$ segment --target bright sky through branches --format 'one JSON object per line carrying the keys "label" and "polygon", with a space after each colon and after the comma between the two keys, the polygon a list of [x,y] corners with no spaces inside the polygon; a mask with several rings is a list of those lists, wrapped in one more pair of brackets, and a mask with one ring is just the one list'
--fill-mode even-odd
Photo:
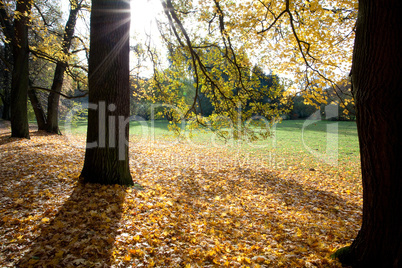
{"label": "bright sky through branches", "polygon": [[136,0],[131,2],[131,21],[132,19],[131,28],[131,36],[136,35],[145,36],[144,32],[148,34],[150,33],[154,36],[157,32],[155,17],[162,9],[161,5],[159,1],[151,0]]}
{"label": "bright sky through branches", "polygon": [[[132,19],[131,28],[131,35],[135,34],[139,34],[145,36],[144,31],[147,33],[154,32],[157,30],[155,21],[154,19],[157,14],[162,11],[162,7],[159,1],[151,0],[131,0],[131,21]],[[61,8],[63,12],[63,19],[67,20],[69,12],[69,8],[70,8],[68,0],[61,0]],[[89,22],[90,15],[88,13],[88,17],[84,18]],[[82,24],[77,27],[85,27]]]}
{"label": "bright sky through branches", "polygon": [[[145,50],[145,45],[149,45],[158,49],[161,50],[163,46],[161,41],[159,32],[157,27],[156,18],[158,14],[162,13],[162,6],[159,0],[131,0],[131,28],[130,37],[131,35],[130,45],[133,46],[137,44],[141,44]],[[152,64],[149,60],[140,62],[141,68],[136,71],[140,71],[136,74],[143,77],[148,77],[152,76],[153,72]],[[133,71],[138,63],[135,53],[131,53],[131,67]]]}
{"label": "bright sky through branches", "polygon": [[[151,45],[161,50],[162,44],[159,38],[159,34],[156,23],[155,18],[158,14],[162,12],[162,6],[159,0],[131,0],[131,14],[130,45],[133,46],[137,44],[144,44],[149,42],[149,36],[151,39]],[[76,34],[89,37],[90,12],[84,12],[82,17],[77,21]],[[64,24],[68,18],[70,6],[68,0],[61,0],[61,7],[63,14]],[[150,63],[142,63],[145,68],[141,71],[142,75],[149,76],[151,75]],[[131,65],[136,64],[132,61],[136,61],[133,54],[130,55],[131,61]],[[85,60],[85,54],[83,53],[79,55]]]}

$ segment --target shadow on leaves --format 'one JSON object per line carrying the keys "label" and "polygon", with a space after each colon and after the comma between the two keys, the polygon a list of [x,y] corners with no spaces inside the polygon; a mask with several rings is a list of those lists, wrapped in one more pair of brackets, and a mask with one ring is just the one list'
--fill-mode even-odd
{"label": "shadow on leaves", "polygon": [[119,228],[119,224],[122,212],[122,206],[125,196],[125,191],[123,187],[117,186],[103,186],[95,184],[84,184],[79,182],[69,198],[58,212],[54,219],[42,218],[42,224],[39,228],[41,233],[31,246],[29,251],[19,262],[18,267],[109,267],[113,258],[113,246]]}

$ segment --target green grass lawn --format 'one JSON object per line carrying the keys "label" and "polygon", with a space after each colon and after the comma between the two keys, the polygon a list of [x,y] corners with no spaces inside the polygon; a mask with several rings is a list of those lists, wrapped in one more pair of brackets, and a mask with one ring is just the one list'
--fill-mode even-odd
{"label": "green grass lawn", "polygon": [[310,169],[320,167],[337,166],[344,165],[350,162],[355,163],[359,161],[359,151],[356,124],[355,122],[312,121],[300,120],[287,120],[277,124],[273,131],[274,136],[266,140],[243,145],[241,149],[246,152],[265,157],[269,156],[272,158],[274,154],[278,164],[282,164],[286,168],[286,166]]}
{"label": "green grass lawn", "polygon": [[[156,120],[154,121],[135,121],[130,123],[130,142],[134,144],[140,142],[146,142],[150,144],[167,143],[173,146],[177,142],[186,143],[190,146],[205,148],[216,147],[226,150],[232,156],[238,157],[240,161],[246,161],[251,157],[254,162],[257,157],[259,164],[278,169],[285,169],[328,170],[336,171],[340,169],[348,174],[357,172],[360,166],[359,157],[359,151],[356,122],[334,121],[284,120],[272,128],[272,135],[269,139],[250,142],[229,140],[223,141],[212,131],[198,130],[191,133],[187,132],[179,139],[173,132],[168,129],[168,120]],[[87,127],[86,121],[76,123],[71,129],[71,135],[85,135]],[[61,124],[63,133],[68,132],[65,125]]]}

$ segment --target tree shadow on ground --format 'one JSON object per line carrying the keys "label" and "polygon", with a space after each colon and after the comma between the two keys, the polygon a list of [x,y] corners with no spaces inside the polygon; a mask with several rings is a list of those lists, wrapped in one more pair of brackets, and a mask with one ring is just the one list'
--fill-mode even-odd
{"label": "tree shadow on ground", "polygon": [[[276,201],[289,208],[303,206],[304,210],[314,213],[318,211],[323,214],[334,214],[340,216],[342,211],[357,210],[362,209],[355,204],[349,202],[345,199],[338,196],[331,192],[320,189],[315,185],[303,185],[297,181],[291,178],[284,178],[278,177],[275,173],[268,170],[258,171],[254,171],[248,168],[244,169],[238,167],[236,170],[233,170],[234,176],[230,176],[230,172],[225,172],[225,179],[217,182],[217,179],[223,175],[204,172],[202,173],[203,177],[202,184],[189,180],[187,180],[193,183],[180,184],[178,180],[176,187],[180,188],[180,191],[186,196],[185,200],[197,199],[199,196],[193,194],[196,193],[200,195],[208,195],[208,191],[204,191],[202,185],[209,181],[208,184],[212,182],[215,188],[215,192],[228,192],[234,197],[242,197],[243,189],[254,190],[255,193],[266,194],[274,194]],[[241,179],[237,174],[242,174]],[[334,209],[335,206],[339,208]]]}
{"label": "tree shadow on ground", "polygon": [[[4,132],[0,133],[0,146],[3,145],[21,140],[26,140],[28,139],[21,138],[17,138],[11,137],[11,131],[7,132],[3,131]],[[52,134],[45,132],[47,131],[38,131],[34,132],[30,132],[30,136],[33,137],[38,137],[55,135],[56,134]]]}
{"label": "tree shadow on ground", "polygon": [[7,133],[0,135],[0,146],[3,145],[10,143],[12,143],[20,139],[16,138],[12,138],[10,137],[11,133],[10,131],[9,133]]}
{"label": "tree shadow on ground", "polygon": [[293,124],[285,123],[281,123],[277,124],[276,129],[278,131],[297,132],[301,133],[303,129],[306,133],[312,132],[311,133],[317,132],[318,133],[328,133],[329,129],[329,126],[337,124],[341,135],[346,136],[356,136],[357,134],[356,125],[356,121],[341,121],[321,120],[315,121],[317,120],[311,120],[306,119],[302,120],[288,120],[291,122],[293,121]]}
{"label": "tree shadow on ground", "polygon": [[[298,181],[291,178],[283,178],[268,170],[255,172],[249,169],[238,170],[222,170],[218,172],[203,172],[197,176],[203,179],[197,180],[185,177],[195,177],[192,173],[183,175],[182,179],[172,183],[181,195],[175,201],[184,205],[194,211],[192,215],[197,215],[194,220],[202,221],[207,225],[206,230],[214,228],[222,241],[229,240],[236,236],[250,247],[257,245],[264,247],[271,247],[289,260],[302,265],[301,259],[307,259],[310,253],[323,258],[316,261],[321,265],[328,265],[327,259],[336,245],[348,243],[354,238],[358,230],[361,213],[361,208],[356,204],[331,192],[320,188],[316,185],[302,184]],[[239,216],[233,217],[237,222],[225,224],[225,215],[233,215],[233,212]],[[200,204],[199,200],[206,200],[210,205],[206,207]],[[245,223],[243,216],[254,220]],[[264,203],[259,198],[269,196]],[[259,226],[257,232],[254,226]],[[251,223],[254,227],[247,227]],[[219,196],[218,192],[224,194]]]}
{"label": "tree shadow on ground", "polygon": [[73,192],[52,220],[44,217],[40,226],[40,234],[32,244],[29,251],[19,262],[17,267],[108,267],[112,260],[113,246],[119,227],[119,223],[122,212],[122,205],[124,201],[125,191],[119,186],[103,186],[95,184],[84,184],[79,181]]}
{"label": "tree shadow on ground", "polygon": [[[108,267],[112,260],[113,245],[118,232],[122,211],[122,207],[125,197],[125,188],[118,186],[103,186],[95,184],[84,184],[76,180],[82,166],[83,154],[77,151],[72,152],[69,147],[63,146],[64,142],[57,134],[48,140],[37,139],[44,134],[30,132],[32,140],[10,139],[16,142],[5,144],[0,147],[0,208],[1,212],[0,221],[0,263],[8,267]],[[1,132],[0,141],[6,133]]]}
{"label": "tree shadow on ground", "polygon": [[[10,122],[2,120],[0,120],[0,146],[20,140],[22,139],[20,138],[15,138],[11,137],[12,132],[11,131]],[[50,135],[45,131],[38,131],[38,129],[36,125],[30,124],[29,127],[30,136],[45,136]]]}

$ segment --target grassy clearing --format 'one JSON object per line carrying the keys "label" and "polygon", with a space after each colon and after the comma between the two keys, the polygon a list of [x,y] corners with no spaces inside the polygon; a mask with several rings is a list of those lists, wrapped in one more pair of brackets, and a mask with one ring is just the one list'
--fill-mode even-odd
{"label": "grassy clearing", "polygon": [[[223,141],[211,131],[199,130],[191,132],[187,132],[179,139],[168,128],[169,123],[165,120],[157,120],[153,121],[134,121],[130,123],[130,146],[145,145],[150,148],[159,148],[170,149],[179,144],[183,144],[194,149],[217,149],[225,153],[240,164],[245,163],[276,170],[304,172],[308,173],[315,172],[320,172],[339,178],[358,182],[360,178],[360,159],[356,123],[345,121],[285,120],[272,127],[272,136],[266,140],[260,140],[251,142],[230,140]],[[72,144],[79,144],[81,149],[85,147],[86,122],[81,122],[71,128],[71,135],[65,135],[70,138]],[[355,191],[361,191],[360,183],[356,183]]]}
{"label": "grassy clearing", "polygon": [[[358,180],[360,176],[360,159],[356,122],[340,121],[286,120],[275,125],[272,129],[273,135],[266,140],[247,142],[243,141],[239,142],[231,140],[227,141],[220,140],[218,136],[209,130],[205,131],[198,130],[191,133],[186,132],[184,137],[178,139],[168,128],[168,120],[156,120],[152,121],[130,122],[130,142],[133,146],[147,144],[150,148],[157,147],[169,148],[181,143],[195,149],[218,149],[224,151],[233,158],[240,162],[250,162],[256,165],[278,170],[296,170],[308,172],[315,171],[320,171],[333,176],[341,176],[345,179]],[[82,149],[85,145],[86,122],[80,122],[71,128],[71,135],[67,135],[73,144],[78,143]]]}
{"label": "grassy clearing", "polygon": [[[157,146],[167,143],[173,146],[179,142],[195,148],[216,148],[225,150],[232,156],[242,158],[245,162],[248,158],[259,159],[259,164],[272,168],[281,169],[300,169],[305,171],[316,170],[322,170],[336,172],[340,170],[348,172],[346,177],[351,178],[359,172],[359,151],[356,122],[347,122],[296,120],[287,120],[283,121],[272,128],[273,136],[265,140],[261,140],[252,142],[222,141],[219,137],[209,130],[205,131],[198,130],[191,133],[185,133],[185,138],[178,139],[168,128],[168,121],[164,120],[130,122],[130,141],[134,146],[137,142],[151,146]],[[71,128],[71,136],[80,136],[86,134],[86,122],[80,122]]]}
{"label": "grassy clearing", "polygon": [[[305,150],[307,153],[309,147],[322,153],[325,153],[327,138],[338,137],[339,153],[341,157],[345,155],[359,155],[357,135],[356,123],[342,121],[338,122],[330,121],[294,120],[285,120],[273,127],[272,130],[274,136],[267,140],[262,140],[254,142],[240,144],[234,144],[230,142],[225,143],[219,140],[219,138],[210,131],[193,131],[190,136],[187,132],[184,142],[205,147],[218,147],[237,148],[241,147],[242,150],[253,152],[263,152],[266,148],[270,150],[274,148],[279,149],[288,149],[296,151]],[[151,140],[170,141],[176,138],[172,132],[168,129],[168,121],[164,120],[157,120],[153,121],[134,121],[130,123],[130,135],[135,141],[140,140],[153,141]],[[87,129],[86,121],[81,121],[71,126],[71,134],[76,135],[86,134]],[[62,124],[61,128],[64,133],[68,132],[68,128]],[[304,140],[306,146],[302,145]],[[326,135],[329,132],[331,136]]]}

